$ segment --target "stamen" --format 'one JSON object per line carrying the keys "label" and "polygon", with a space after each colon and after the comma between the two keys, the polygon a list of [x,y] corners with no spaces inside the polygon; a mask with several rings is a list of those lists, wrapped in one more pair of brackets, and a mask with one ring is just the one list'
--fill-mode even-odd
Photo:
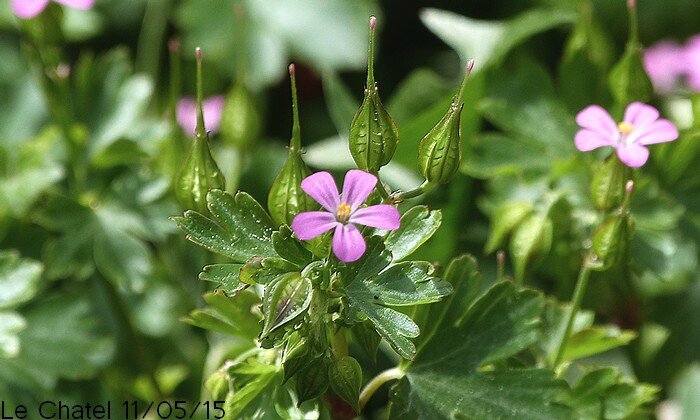
{"label": "stamen", "polygon": [[621,122],[617,125],[619,130],[623,135],[627,135],[633,131],[633,125],[629,123],[625,122]]}
{"label": "stamen", "polygon": [[339,221],[347,221],[350,215],[351,211],[351,206],[344,202],[343,202],[338,205],[336,213],[336,216]]}

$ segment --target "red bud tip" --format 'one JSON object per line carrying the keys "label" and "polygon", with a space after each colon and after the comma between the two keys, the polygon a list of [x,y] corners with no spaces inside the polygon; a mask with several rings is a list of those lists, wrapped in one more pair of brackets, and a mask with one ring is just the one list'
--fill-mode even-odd
{"label": "red bud tip", "polygon": [[634,182],[632,180],[628,180],[625,187],[627,194],[631,194],[633,190],[634,186]]}
{"label": "red bud tip", "polygon": [[69,77],[70,76],[71,68],[68,64],[62,63],[57,66],[56,70],[56,74],[59,78],[64,79]]}
{"label": "red bud tip", "polygon": [[497,253],[497,261],[499,265],[503,265],[505,262],[505,253],[503,250],[499,250]]}
{"label": "red bud tip", "polygon": [[627,0],[627,5],[628,9],[635,9],[636,7],[636,0]]}
{"label": "red bud tip", "polygon": [[195,52],[195,56],[197,60],[201,60],[203,56],[202,51],[200,47],[196,47]]}
{"label": "red bud tip", "polygon": [[295,74],[295,64],[293,63],[291,63],[288,68],[290,76],[294,76]]}
{"label": "red bud tip", "polygon": [[173,37],[169,39],[168,43],[168,47],[171,53],[172,52],[177,52],[179,51],[181,46],[180,39],[177,37]]}
{"label": "red bud tip", "polygon": [[473,69],[475,62],[473,59],[469,59],[467,63],[467,72],[469,72],[470,73]]}
{"label": "red bud tip", "polygon": [[376,21],[377,21],[375,16],[371,16],[369,20],[370,28],[371,29],[373,30],[376,26]]}

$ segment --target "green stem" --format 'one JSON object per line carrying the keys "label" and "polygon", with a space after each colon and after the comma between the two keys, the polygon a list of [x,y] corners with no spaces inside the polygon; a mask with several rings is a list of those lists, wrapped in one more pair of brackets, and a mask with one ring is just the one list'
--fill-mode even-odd
{"label": "green stem", "polygon": [[295,65],[290,63],[289,70],[291,85],[292,102],[293,120],[292,136],[290,142],[290,150],[299,152],[301,149],[300,126],[299,117],[298,102],[296,81],[295,70]]}
{"label": "green stem", "polygon": [[417,197],[421,195],[434,188],[435,184],[431,183],[426,180],[419,186],[410,190],[403,192],[398,192],[392,195],[392,199],[398,202]]}
{"label": "green stem", "polygon": [[137,71],[147,73],[157,87],[158,79],[161,55],[160,50],[167,27],[170,5],[170,0],[149,0],[146,4],[143,22],[139,36],[137,48],[136,67]]}
{"label": "green stem", "polygon": [[361,392],[359,399],[359,404],[361,408],[363,408],[376,391],[384,384],[390,381],[402,378],[405,374],[405,372],[399,368],[395,367],[384,371],[380,373],[367,383],[367,384]]}
{"label": "green stem", "polygon": [[169,102],[168,106],[170,113],[171,122],[173,127],[177,127],[177,104],[181,94],[181,73],[180,41],[176,38],[171,38],[168,43],[169,53]]}
{"label": "green stem", "polygon": [[638,32],[638,16],[636,4],[636,0],[628,0],[627,3],[629,19],[629,36],[628,41],[630,45],[635,46],[639,45]]}
{"label": "green stem", "polygon": [[204,120],[203,111],[203,93],[202,70],[202,50],[198,47],[195,52],[196,60],[196,89],[197,111],[197,120],[195,132],[197,139],[205,139],[207,136]]}
{"label": "green stem", "polygon": [[370,18],[369,47],[368,48],[368,58],[367,81],[367,89],[374,89],[375,84],[374,73],[374,47],[375,39],[376,17],[372,16]]}
{"label": "green stem", "polygon": [[590,267],[588,257],[586,257],[582,265],[577,281],[572,299],[570,310],[567,314],[565,330],[558,345],[553,365],[556,372],[562,362],[565,350],[572,331],[575,319],[586,291],[587,286],[590,275]]}
{"label": "green stem", "polygon": [[381,197],[383,202],[388,202],[392,201],[392,200],[379,176],[379,175],[378,171],[372,173],[377,177],[377,185],[376,189],[379,193]]}

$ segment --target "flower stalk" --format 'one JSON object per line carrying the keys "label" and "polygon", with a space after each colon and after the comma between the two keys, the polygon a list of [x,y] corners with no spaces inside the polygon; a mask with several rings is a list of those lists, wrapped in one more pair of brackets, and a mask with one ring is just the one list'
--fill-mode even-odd
{"label": "flower stalk", "polygon": [[359,405],[361,409],[364,407],[374,394],[381,386],[390,381],[400,379],[405,376],[405,372],[398,367],[396,367],[384,371],[380,373],[367,383],[367,384],[361,391],[359,399]]}

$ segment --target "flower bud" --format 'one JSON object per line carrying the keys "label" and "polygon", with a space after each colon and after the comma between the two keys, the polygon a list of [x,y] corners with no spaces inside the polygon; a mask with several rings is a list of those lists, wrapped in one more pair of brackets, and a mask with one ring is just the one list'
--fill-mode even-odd
{"label": "flower bud", "polygon": [[207,213],[206,196],[210,189],[225,189],[225,179],[211,153],[208,141],[208,135],[204,126],[204,119],[202,107],[202,59],[201,50],[197,49],[197,122],[194,142],[191,151],[177,177],[175,181],[175,191],[176,197],[182,206],[188,209],[193,209],[201,213]]}
{"label": "flower bud", "polygon": [[226,372],[222,370],[216,370],[205,382],[205,386],[210,392],[213,400],[224,400],[227,396],[229,392],[229,381]]}
{"label": "flower bud", "polygon": [[259,110],[253,97],[243,83],[236,83],[231,89],[226,96],[222,118],[221,127],[221,132],[223,140],[229,145],[243,149],[248,147],[253,144],[259,138],[261,127],[261,118]]}
{"label": "flower bud", "polygon": [[268,210],[274,222],[279,225],[284,224],[290,225],[295,215],[301,212],[313,210],[317,208],[312,198],[301,189],[301,181],[312,173],[302,159],[301,150],[300,129],[295,74],[295,68],[292,63],[289,68],[291,82],[293,113],[293,126],[289,149],[289,156],[282,169],[273,182],[268,197]]}
{"label": "flower bud", "polygon": [[419,144],[418,155],[419,166],[422,174],[428,182],[444,184],[449,182],[459,170],[461,159],[461,138],[460,119],[463,106],[463,95],[468,77],[474,65],[474,61],[470,60],[467,65],[467,71],[464,77],[459,93],[454,99],[446,114],[428,133]]}
{"label": "flower bud", "polygon": [[363,101],[351,124],[349,136],[349,147],[352,157],[359,168],[368,172],[375,173],[392,159],[397,147],[399,139],[398,130],[393,120],[384,107],[380,99],[374,77],[373,69],[374,63],[374,39],[376,20],[373,16],[370,20],[370,33],[367,82]]}

